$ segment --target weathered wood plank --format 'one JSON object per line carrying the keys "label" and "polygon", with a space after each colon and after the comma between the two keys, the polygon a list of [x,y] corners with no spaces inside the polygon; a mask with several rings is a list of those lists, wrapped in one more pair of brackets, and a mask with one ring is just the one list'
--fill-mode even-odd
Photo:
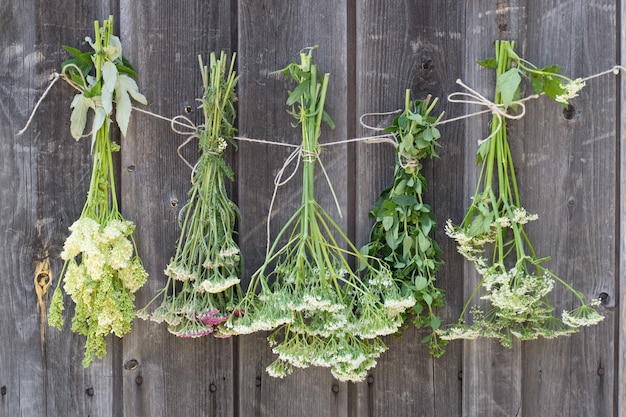
{"label": "weathered wood plank", "polygon": [[[97,5],[82,1],[64,5],[63,10],[48,2],[29,1],[5,3],[0,11],[0,170],[2,211],[0,226],[5,244],[0,254],[0,280],[4,289],[0,293],[0,386],[4,387],[0,402],[0,415],[32,416],[74,414],[89,415],[96,409],[101,416],[114,415],[111,355],[84,370],[81,364],[85,339],[70,332],[69,320],[74,309],[68,307],[66,325],[62,332],[48,327],[45,317],[52,286],[39,305],[34,282],[35,271],[49,260],[51,269],[48,275],[56,286],[62,263],[58,257],[68,233],[67,227],[79,216],[86,197],[91,162],[88,142],[74,143],[69,132],[69,104],[75,91],[60,82],[55,86],[35,117],[30,129],[21,137],[14,136],[24,125],[31,110],[48,84],[48,76],[68,57],[60,46],[64,44],[79,47],[84,44],[84,36],[92,33],[93,21],[116,13],[115,4],[105,1]],[[109,340],[109,352],[114,353],[117,346],[114,340]]]}
{"label": "weathered wood plank", "polygon": [[[241,78],[239,85],[240,135],[249,137],[294,144],[301,144],[300,130],[291,127],[292,118],[286,111],[287,84],[283,78],[267,75],[272,71],[280,69],[292,61],[299,59],[299,51],[307,46],[319,45],[313,56],[321,71],[331,73],[326,109],[336,123],[335,131],[323,127],[320,143],[346,139],[346,3],[326,0],[317,2],[293,1],[279,4],[271,1],[247,0],[239,2],[239,61]],[[268,347],[264,333],[239,338],[239,416],[258,415],[268,416],[315,415],[341,416],[346,414],[347,385],[335,382],[328,369],[313,369],[299,370],[281,380],[269,377],[264,368],[276,359]],[[241,142],[238,154],[238,175],[239,203],[242,215],[240,240],[248,278],[262,263],[265,256],[266,229],[269,206],[274,186],[274,177],[292,150],[277,146]],[[299,171],[290,182],[279,188],[271,216],[272,239],[301,203],[302,182]],[[323,151],[322,158],[342,208],[346,206],[346,145],[336,145]],[[331,196],[320,170],[316,168],[316,199],[344,228],[351,214],[344,211],[344,219],[339,219]],[[283,179],[292,171],[295,164],[289,167]]]}
{"label": "weathered wood plank", "polygon": [[[188,116],[197,124],[203,122],[196,100],[202,93],[202,84],[197,56],[202,55],[206,62],[210,52],[233,51],[232,39],[235,28],[231,24],[233,10],[231,2],[203,1],[183,2],[174,1],[121,2],[121,31],[125,52],[139,74],[138,84],[149,101],[148,110],[169,117],[181,114]],[[121,370],[125,416],[200,416],[207,415],[224,416],[233,415],[233,400],[232,339],[219,340],[211,337],[189,340],[180,339],[168,333],[165,325],[137,320],[132,334],[125,338],[121,362],[114,364]],[[150,275],[148,284],[138,292],[136,303],[141,306],[148,302],[166,282],[163,271],[175,249],[175,244],[180,232],[177,220],[179,211],[186,201],[190,175],[189,169],[177,155],[176,149],[186,139],[172,132],[167,122],[135,112],[127,137],[122,143],[121,183],[123,196],[122,209],[125,215],[137,223],[136,236],[139,252]],[[194,140],[183,152],[187,159],[195,162],[197,145]]]}
{"label": "weathered wood plank", "polygon": [[[616,222],[616,239],[615,246],[618,250],[616,268],[616,284],[620,292],[614,295],[617,308],[615,319],[618,323],[614,345],[616,361],[614,367],[615,377],[613,381],[617,386],[615,392],[617,396],[615,403],[616,415],[626,415],[626,371],[626,328],[624,324],[626,320],[626,274],[626,239],[624,233],[626,229],[626,202],[623,197],[626,193],[626,148],[623,144],[626,138],[623,121],[626,120],[626,108],[623,103],[626,96],[626,85],[624,81],[624,72],[620,71],[616,98],[618,102],[617,108],[616,139],[618,145],[616,149],[618,159],[616,169],[619,169],[616,179],[618,183],[616,189],[617,194],[616,212],[620,219]],[[620,38],[617,63],[623,65],[626,58],[626,28],[620,23],[618,34]],[[626,15],[626,3],[620,2],[615,14],[623,20]]]}
{"label": "weathered wood plank", "polygon": [[[363,113],[388,111],[403,108],[406,88],[411,89],[413,99],[423,99],[429,94],[440,99],[436,112],[445,111],[449,118],[461,114],[461,106],[446,103],[446,95],[456,90],[455,80],[462,75],[465,3],[453,1],[438,3],[436,8],[429,2],[408,2],[399,7],[390,7],[386,1],[357,2],[357,118]],[[440,416],[459,415],[461,411],[461,383],[460,379],[462,344],[452,343],[442,358],[434,360],[421,340],[427,333],[410,328],[399,338],[386,338],[390,350],[382,355],[367,384],[359,385],[355,415]],[[430,190],[426,198],[439,222],[435,237],[440,245],[445,263],[439,271],[437,285],[445,291],[446,307],[439,312],[446,323],[456,321],[463,296],[462,286],[458,282],[463,266],[454,244],[442,231],[447,218],[460,218],[464,207],[462,182],[464,163],[464,123],[442,125],[440,160],[424,161],[424,171]],[[394,166],[394,149],[387,144],[357,144],[356,149],[356,233],[359,244],[368,242],[372,221],[363,214],[369,212],[382,190],[390,185]],[[364,121],[371,125],[386,126],[392,120],[388,118],[369,118]],[[378,133],[359,128],[359,133],[364,136]]]}
{"label": "weathered wood plank", "polygon": [[[496,341],[489,339],[479,339],[464,342],[463,366],[463,416],[519,416],[522,410],[522,385],[521,352],[519,343],[514,342],[512,349],[504,348]],[[464,58],[464,82],[487,98],[492,98],[494,94],[495,78],[493,70],[487,70],[476,65],[476,61],[494,56],[493,46],[496,39],[515,40],[522,46],[525,36],[525,2],[516,0],[503,0],[496,3],[492,1],[476,1],[468,4],[466,14],[466,44]],[[477,179],[476,154],[478,140],[487,136],[489,116],[466,118],[465,157],[464,177],[466,206],[470,206],[470,198],[474,195]],[[465,284],[465,296],[469,297],[479,281],[479,277],[471,264],[466,263],[463,277]],[[516,137],[525,120],[510,125],[510,137]],[[467,113],[479,110],[474,107],[466,107]],[[461,309],[463,304],[458,304],[456,308]]]}
{"label": "weathered wood plank", "polygon": [[[616,286],[615,251],[617,146],[615,101],[616,87],[613,75],[589,81],[578,98],[572,101],[574,112],[569,114],[560,106],[544,98],[531,103],[523,132],[516,136],[514,152],[518,155],[521,192],[526,198],[529,210],[539,214],[539,220],[528,227],[540,256],[551,256],[552,260],[546,264],[552,271],[584,293],[588,299],[607,296],[601,312],[607,317],[601,324],[585,329],[572,337],[553,340],[540,340],[524,345],[522,367],[524,374],[523,415],[610,416],[614,413],[614,392],[612,384],[615,380],[614,343]],[[578,3],[569,7],[555,1],[542,3],[541,7],[527,6],[528,28],[525,57],[541,66],[556,63],[564,67],[563,73],[576,77],[583,77],[612,67],[616,63],[615,10],[613,2]],[[557,286],[555,290],[555,311],[570,310],[578,305],[573,296]]]}

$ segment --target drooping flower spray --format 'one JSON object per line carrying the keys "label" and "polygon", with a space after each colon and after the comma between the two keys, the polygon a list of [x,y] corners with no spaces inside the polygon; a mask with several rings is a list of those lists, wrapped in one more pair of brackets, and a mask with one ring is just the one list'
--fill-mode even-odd
{"label": "drooping flower spray", "polygon": [[137,253],[133,236],[134,224],[124,218],[119,209],[114,178],[113,153],[121,148],[111,140],[111,127],[114,104],[116,122],[125,137],[131,112],[131,97],[142,104],[146,104],[145,97],[138,92],[138,87],[132,77],[137,75],[129,62],[123,57],[119,38],[113,35],[113,18],[109,17],[101,27],[98,21],[94,22],[95,40],[87,39],[94,51],[83,53],[76,49],[65,47],[74,57],[63,64],[63,75],[79,92],[71,102],[71,134],[77,140],[82,139],[89,109],[94,113],[91,132],[86,135],[92,137],[93,168],[87,199],[79,219],[69,228],[71,233],[65,242],[61,257],[65,262],[52,298],[48,318],[49,324],[61,329],[64,321],[62,314],[64,308],[62,287],[76,305],[71,330],[87,337],[83,365],[87,368],[96,356],[101,359],[106,353],[106,336],[111,333],[121,338],[130,331],[135,314],[134,293],[146,282],[147,274]]}
{"label": "drooping flower spray", "polygon": [[[496,113],[492,119],[490,136],[479,145],[477,161],[481,164],[479,181],[470,207],[461,224],[457,226],[448,221],[445,232],[458,243],[458,252],[474,264],[476,270],[482,278],[465,305],[458,323],[440,332],[441,338],[448,339],[486,337],[496,338],[505,346],[511,346],[513,337],[524,341],[540,337],[551,338],[572,333],[582,326],[594,325],[604,318],[593,308],[599,304],[598,300],[586,301],[583,294],[542,265],[548,258],[538,257],[524,228],[525,223],[536,220],[538,216],[527,212],[522,205],[512,155],[507,136],[506,117]],[[496,70],[496,90],[494,104],[509,111],[519,104],[520,85],[523,78],[530,79],[536,93],[542,93],[565,106],[585,83],[557,74],[561,67],[551,66],[539,69],[516,54],[511,41],[497,41],[496,46],[496,57],[478,63]],[[548,297],[557,282],[573,294],[580,304],[572,310],[563,312],[560,318],[554,315],[554,308]],[[468,311],[470,304],[482,289],[480,298],[487,301],[484,307],[474,306]],[[466,315],[471,312],[473,320],[471,324],[466,321]]]}
{"label": "drooping flower spray", "polygon": [[[198,149],[200,156],[192,174],[192,185],[188,193],[189,199],[182,209],[179,216],[181,230],[175,253],[164,271],[169,280],[153,301],[160,300],[161,304],[150,316],[152,321],[168,323],[168,330],[174,335],[187,338],[208,335],[225,336],[229,333],[223,325],[239,300],[241,293],[240,286],[241,258],[239,248],[234,239],[236,221],[240,211],[227,195],[225,179],[234,180],[233,172],[222,157],[228,142],[232,143],[236,130],[234,126],[237,78],[234,70],[235,56],[229,62],[223,51],[218,59],[213,52],[208,68],[200,62],[203,78],[204,94],[200,101],[205,123],[198,127],[197,135],[199,139]],[[148,317],[148,304],[141,312],[141,317]]]}
{"label": "drooping flower spray", "polygon": [[[253,274],[250,286],[238,309],[243,315],[233,316],[226,325],[236,333],[243,334],[259,331],[271,331],[268,340],[278,358],[266,369],[271,376],[284,377],[295,367],[303,368],[311,366],[329,367],[336,378],[346,381],[359,381],[365,379],[368,370],[376,364],[376,359],[386,348],[379,336],[395,333],[403,323],[401,313],[415,302],[405,293],[407,299],[389,308],[382,297],[390,288],[395,290],[393,277],[385,264],[360,252],[330,216],[314,199],[314,167],[319,163],[319,140],[323,121],[333,127],[332,120],[324,110],[330,75],[322,75],[312,60],[312,47],[300,52],[300,63],[292,63],[279,72],[297,83],[286,102],[302,133],[301,157],[303,165],[301,204],[276,237],[263,265]],[[351,268],[350,260],[355,261],[356,268]]]}

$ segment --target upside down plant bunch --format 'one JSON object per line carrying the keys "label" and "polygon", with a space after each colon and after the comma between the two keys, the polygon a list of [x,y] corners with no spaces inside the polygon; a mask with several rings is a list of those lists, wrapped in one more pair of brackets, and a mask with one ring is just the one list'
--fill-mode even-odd
{"label": "upside down plant bunch", "polygon": [[[224,336],[228,333],[223,326],[241,296],[240,283],[241,258],[239,248],[234,239],[238,209],[226,194],[225,179],[233,180],[233,172],[222,157],[228,141],[232,142],[236,130],[233,126],[236,114],[234,104],[236,100],[235,88],[237,80],[234,70],[234,55],[228,65],[226,54],[222,52],[219,59],[211,53],[209,68],[200,62],[203,77],[204,93],[200,101],[204,116],[204,124],[198,127],[199,149],[200,157],[193,171],[192,185],[188,193],[189,199],[179,214],[181,229],[175,254],[165,269],[168,280],[153,301],[161,298],[161,304],[150,316],[152,321],[168,323],[168,330],[174,335],[187,338],[207,335]],[[143,318],[148,317],[147,306],[139,313]]]}
{"label": "upside down plant bunch", "polygon": [[[235,333],[244,334],[260,331],[271,331],[268,340],[278,358],[266,368],[271,376],[282,377],[290,373],[294,367],[302,368],[312,366],[329,367],[336,378],[346,381],[359,381],[365,379],[368,370],[376,364],[376,359],[386,348],[379,336],[395,333],[403,323],[402,313],[415,303],[411,294],[401,291],[386,264],[360,253],[326,211],[316,202],[314,192],[314,167],[319,161],[319,148],[318,141],[323,120],[332,127],[332,121],[323,109],[330,78],[328,74],[321,75],[312,61],[312,48],[301,51],[299,63],[292,63],[280,72],[298,84],[287,99],[287,104],[301,129],[302,137],[303,186],[301,204],[279,233],[268,252],[264,264],[253,274],[249,288],[238,308],[242,315],[233,315],[226,325]],[[386,299],[394,299],[393,305],[385,304]],[[357,268],[351,268],[350,260],[355,260]]]}
{"label": "upside down plant bunch", "polygon": [[430,101],[430,97],[412,102],[410,98],[410,90],[406,90],[405,111],[394,119],[393,124],[384,131],[393,134],[396,140],[396,160],[392,185],[381,193],[370,214],[375,220],[370,237],[370,241],[363,250],[371,257],[383,260],[391,272],[394,280],[393,289],[398,288],[400,297],[398,301],[388,295],[383,299],[386,305],[391,306],[404,300],[406,310],[402,313],[405,319],[411,316],[416,326],[429,328],[433,330],[422,341],[429,344],[431,353],[435,356],[441,356],[444,351],[445,341],[440,340],[435,330],[439,329],[442,320],[434,313],[434,308],[443,305],[443,292],[435,286],[436,272],[441,263],[439,256],[440,248],[431,236],[435,228],[436,222],[429,205],[424,203],[423,193],[427,191],[426,180],[422,174],[422,161],[429,157],[438,157],[435,148],[440,135],[436,125],[443,114],[436,119],[430,115],[438,100]]}
{"label": "upside down plant bunch", "polygon": [[136,74],[132,67],[122,55],[120,40],[113,33],[113,21],[112,16],[101,25],[95,21],[95,40],[87,39],[94,51],[83,53],[74,48],[64,47],[74,57],[63,65],[63,75],[79,92],[71,102],[71,134],[78,141],[83,135],[89,110],[93,111],[93,122],[90,133],[85,136],[92,136],[93,166],[87,199],[79,219],[70,226],[71,233],[65,241],[61,257],[65,262],[50,304],[49,324],[60,329],[63,324],[63,303],[62,287],[76,305],[71,330],[87,337],[83,366],[88,367],[96,356],[102,358],[106,352],[106,336],[111,333],[121,337],[130,331],[135,314],[134,293],[146,282],[147,274],[138,255],[133,237],[134,224],[124,218],[119,209],[115,187],[112,153],[119,150],[119,145],[111,140],[111,127],[114,104],[116,122],[125,137],[131,111],[131,97],[142,104],[146,104],[145,97],[140,94],[133,78]]}
{"label": "upside down plant bunch", "polygon": [[[477,159],[481,166],[478,184],[470,207],[460,225],[456,226],[449,220],[445,228],[447,234],[457,242],[459,253],[474,264],[476,270],[482,278],[464,307],[459,323],[439,332],[443,339],[471,339],[481,336],[499,339],[502,345],[511,347],[513,336],[523,341],[540,337],[551,338],[572,333],[582,326],[594,325],[604,318],[593,308],[599,304],[598,300],[585,301],[584,295],[541,264],[549,259],[538,257],[524,228],[524,224],[537,219],[537,215],[528,213],[521,203],[513,160],[507,137],[506,118],[494,112],[491,124],[491,135],[479,146]],[[540,69],[519,57],[513,50],[514,42],[500,41],[496,43],[496,57],[478,63],[496,70],[496,90],[494,104],[506,110],[519,105],[520,85],[523,78],[530,79],[536,93],[543,93],[565,106],[570,98],[574,97],[584,84],[581,80],[572,80],[557,73],[561,67],[551,66]],[[557,282],[572,293],[580,304],[576,309],[563,311],[560,317],[555,316],[553,307],[548,297]],[[478,294],[482,286],[483,294],[479,297],[487,302],[484,307],[475,306],[471,308],[472,324],[466,322],[465,317],[472,301]]]}

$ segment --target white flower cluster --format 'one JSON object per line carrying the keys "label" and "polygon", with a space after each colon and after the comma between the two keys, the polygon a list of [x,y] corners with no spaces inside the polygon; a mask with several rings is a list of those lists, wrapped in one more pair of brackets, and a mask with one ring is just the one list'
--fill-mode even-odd
{"label": "white flower cluster", "polygon": [[204,280],[195,287],[195,289],[201,292],[214,293],[220,293],[231,287],[240,283],[240,279],[235,276],[231,276],[227,278],[218,280],[208,279]]}
{"label": "white flower cluster", "polygon": [[488,293],[480,298],[491,301],[492,305],[500,309],[499,315],[507,315],[518,316],[523,319],[523,314],[536,307],[537,303],[553,289],[554,285],[554,281],[546,272],[540,276],[528,274],[521,268],[514,267],[509,270],[504,272],[494,271],[484,277],[483,286]]}
{"label": "white flower cluster", "polygon": [[76,256],[81,255],[81,265],[74,261],[69,264],[65,279],[66,291],[80,288],[84,283],[84,278],[89,276],[89,280],[100,281],[105,275],[116,274],[130,294],[136,292],[145,282],[147,275],[139,259],[133,255],[133,245],[129,238],[134,229],[133,223],[125,220],[113,220],[109,222],[102,228],[97,221],[88,217],[80,217],[69,229],[71,233],[65,242],[61,257],[65,261],[73,260]]}
{"label": "white flower cluster", "polygon": [[556,96],[555,101],[562,104],[567,105],[569,100],[578,96],[578,92],[587,84],[580,78],[573,80],[566,84],[560,84],[561,89],[565,90],[563,94]]}

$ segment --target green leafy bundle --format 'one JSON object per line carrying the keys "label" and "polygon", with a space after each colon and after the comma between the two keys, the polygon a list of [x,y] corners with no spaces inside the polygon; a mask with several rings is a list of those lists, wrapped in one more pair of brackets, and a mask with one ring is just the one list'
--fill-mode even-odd
{"label": "green leafy bundle", "polygon": [[419,327],[427,327],[433,330],[422,342],[429,343],[431,354],[441,356],[444,352],[445,342],[440,340],[435,332],[441,325],[441,318],[434,313],[434,308],[443,305],[443,292],[435,286],[436,272],[442,262],[439,257],[440,249],[431,236],[435,229],[436,221],[429,206],[423,202],[423,193],[427,191],[426,180],[421,172],[422,166],[421,161],[429,157],[438,157],[435,148],[440,135],[435,125],[439,121],[430,115],[437,101],[430,102],[430,97],[422,101],[410,102],[410,90],[407,90],[405,109],[402,114],[394,118],[393,123],[385,131],[393,134],[397,141],[396,152],[396,161],[392,186],[383,191],[370,214],[376,220],[371,232],[369,244],[363,249],[369,256],[382,259],[391,271],[402,294],[406,294],[406,299],[413,299],[413,306],[403,314],[407,316],[412,315],[414,324]]}
{"label": "green leafy bundle", "polygon": [[110,135],[111,116],[115,105],[116,121],[125,136],[131,111],[130,96],[142,103],[146,103],[144,96],[139,93],[135,82],[129,75],[135,74],[128,61],[123,58],[119,39],[113,35],[113,21],[112,16],[100,26],[98,20],[94,23],[95,41],[87,38],[94,51],[83,53],[73,48],[65,47],[75,58],[63,64],[63,75],[80,91],[72,102],[71,126],[72,136],[77,140],[81,138],[90,108],[94,113],[92,131],[93,168],[87,199],[79,219],[69,228],[71,233],[65,242],[61,257],[65,262],[51,302],[48,318],[50,325],[61,328],[63,324],[62,312],[64,308],[61,286],[76,305],[71,330],[87,337],[83,366],[89,366],[95,355],[102,359],[106,352],[106,336],[111,333],[121,337],[130,331],[135,314],[134,307],[134,293],[146,282],[147,274],[138,255],[133,237],[134,224],[123,217],[119,210],[115,185],[112,153],[119,150],[119,145],[112,141]]}
{"label": "green leafy bundle", "polygon": [[[323,120],[332,127],[332,121],[324,109],[329,80],[329,74],[321,75],[312,61],[312,47],[300,53],[301,63],[292,63],[280,72],[298,84],[289,95],[287,103],[302,132],[303,189],[301,205],[280,231],[270,249],[263,265],[253,274],[250,286],[238,309],[243,315],[233,316],[227,324],[235,333],[244,334],[259,331],[272,331],[268,339],[278,359],[266,368],[273,377],[283,377],[291,372],[294,366],[302,368],[312,366],[329,367],[336,378],[346,381],[359,381],[365,379],[368,370],[376,364],[376,359],[386,348],[379,336],[396,333],[403,322],[401,314],[415,302],[400,291],[385,264],[360,252],[324,209],[316,202],[314,192],[314,166],[320,161],[318,140]],[[362,267],[355,271],[350,266],[350,258]],[[394,300],[393,306],[386,304],[386,300]]]}
{"label": "green leafy bundle", "polygon": [[[188,201],[180,212],[181,231],[175,254],[167,266],[165,273],[168,277],[167,283],[154,300],[161,298],[161,304],[151,316],[151,320],[158,322],[166,321],[170,332],[179,337],[198,337],[206,335],[225,336],[228,332],[223,325],[241,297],[240,282],[241,261],[240,250],[234,240],[234,230],[239,210],[228,197],[225,186],[225,178],[233,180],[233,173],[222,157],[228,141],[232,142],[236,130],[234,126],[237,78],[234,71],[235,56],[228,66],[226,55],[223,51],[219,59],[211,53],[209,68],[200,63],[203,76],[204,92],[201,102],[205,123],[198,127],[200,157],[195,167]],[[147,305],[140,313],[144,318],[148,316]]]}
{"label": "green leafy bundle", "polygon": [[[482,279],[465,305],[457,324],[440,332],[442,339],[489,337],[498,339],[502,345],[511,347],[513,336],[523,341],[540,337],[552,338],[573,333],[581,326],[594,325],[604,318],[594,308],[600,301],[585,302],[583,294],[573,288],[565,281],[541,265],[550,258],[538,258],[524,229],[524,224],[537,219],[537,215],[530,214],[522,207],[511,150],[508,142],[505,116],[495,113],[492,120],[490,136],[479,146],[477,159],[481,166],[479,181],[470,207],[460,225],[455,226],[448,220],[445,232],[458,243],[458,251],[475,266]],[[515,55],[513,42],[497,41],[496,46],[496,57],[479,63],[496,70],[496,90],[494,103],[505,110],[515,106],[517,99],[521,96],[519,87],[523,78],[530,79],[537,93],[545,93],[556,101],[566,105],[568,99],[574,96],[583,85],[580,80],[573,80],[555,73],[561,68],[553,66],[540,69]],[[556,282],[560,283],[578,299],[580,306],[570,311],[564,311],[558,319],[548,297]],[[489,302],[485,308],[476,306],[472,308],[473,324],[466,324],[465,318],[469,305],[482,287],[484,294],[480,298]],[[484,256],[491,252],[490,259]]]}

